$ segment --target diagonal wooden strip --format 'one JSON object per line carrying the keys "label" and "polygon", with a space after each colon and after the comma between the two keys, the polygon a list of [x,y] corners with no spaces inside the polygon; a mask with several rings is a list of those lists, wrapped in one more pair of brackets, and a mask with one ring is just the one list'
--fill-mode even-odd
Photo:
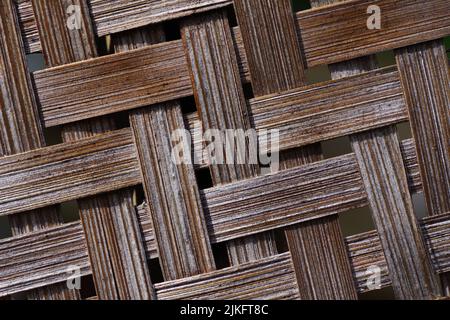
{"label": "diagonal wooden strip", "polygon": [[[97,197],[78,201],[80,216],[86,236],[97,294],[100,299],[149,299],[154,295],[152,289],[138,222],[133,208],[132,193],[129,189]],[[53,2],[38,0],[32,0],[34,10],[42,41],[42,49],[48,66],[52,67],[92,58],[97,56],[95,37],[90,21],[88,3],[84,0],[68,0]],[[98,118],[81,123],[75,123],[62,128],[63,141],[71,142],[116,129],[114,120],[105,118]],[[67,13],[76,8],[72,14],[79,15],[80,24],[69,29]]]}
{"label": "diagonal wooden strip", "polygon": [[[135,141],[140,157],[141,171],[144,178],[144,188],[147,198],[151,204],[149,213],[155,226],[155,230],[164,278],[170,280],[189,276],[215,269],[215,264],[207,234],[198,194],[194,169],[192,164],[177,165],[172,157],[172,135],[177,130],[184,130],[184,123],[180,106],[176,101],[168,104],[149,107],[144,109],[137,110],[130,114],[130,123],[135,135]],[[162,26],[157,26],[151,30],[145,29],[119,35],[113,38],[115,50],[121,52],[157,43],[165,40],[165,36]],[[153,187],[155,182],[160,184],[159,194],[155,194]],[[169,199],[166,195],[173,193],[179,194],[173,199]]]}
{"label": "diagonal wooden strip", "polygon": [[[220,11],[204,17],[193,18],[184,22],[182,29],[182,37],[189,63],[194,90],[194,94],[205,133],[209,130],[220,130],[220,134],[230,129],[246,131],[251,128],[248,109],[244,95],[230,29],[225,11]],[[263,234],[258,236],[233,241],[227,244],[228,254],[232,264],[237,264],[268,256],[276,253],[276,245],[272,234]],[[252,177],[258,174],[259,170],[258,165],[250,163],[250,157],[245,160],[245,155],[236,155],[230,160],[230,153],[224,146],[222,150],[224,154],[224,161],[232,164],[214,164],[209,166],[214,185],[224,185],[228,183]],[[256,141],[249,140],[245,145],[245,150],[250,150],[256,146]],[[216,155],[221,151],[216,150]],[[243,160],[243,164],[237,164]]]}
{"label": "diagonal wooden strip", "polygon": [[210,271],[216,268],[207,233],[193,166],[188,164],[177,165],[172,158],[172,151],[175,144],[171,139],[171,133],[175,130],[183,127],[183,120],[179,106],[175,103],[170,106],[158,106],[151,109],[138,110],[129,116],[134,135],[134,139],[138,154],[145,193],[151,204],[151,213],[155,234],[157,240],[161,266],[165,279],[172,280]]}
{"label": "diagonal wooden strip", "polygon": [[28,54],[37,52],[41,51],[41,46],[40,39],[33,10],[31,0],[14,0],[17,4],[17,9],[19,21],[19,24],[21,28],[25,52]]}
{"label": "diagonal wooden strip", "polygon": [[[375,53],[443,37],[450,34],[450,25],[448,17],[450,13],[450,3],[446,0],[430,0],[426,1],[418,0],[353,0],[345,1],[321,8],[299,12],[297,16],[305,55],[308,67],[321,64],[329,64],[364,56]],[[381,28],[370,30],[367,26],[367,20],[370,16],[367,12],[369,5],[378,5],[381,11]]]}
{"label": "diagonal wooden strip", "polygon": [[403,299],[430,299],[434,295],[439,295],[439,287],[434,272],[427,255],[413,209],[408,189],[405,170],[402,163],[396,130],[390,126],[385,128],[357,135],[350,137],[361,172],[375,224],[377,228],[385,255],[394,291],[397,297]]}
{"label": "diagonal wooden strip", "polygon": [[[428,212],[432,216],[450,211],[450,80],[448,59],[442,39],[434,41],[400,49],[395,52],[410,119],[412,130],[417,151],[417,155]],[[447,295],[450,295],[450,274],[441,277]]]}
{"label": "diagonal wooden strip", "polygon": [[[8,0],[0,3],[0,109],[0,156],[9,155],[26,151],[41,147],[45,145],[44,139],[33,90],[28,72],[23,44],[19,31],[19,24],[15,5],[12,1]],[[13,235],[23,234],[57,225],[62,222],[56,207],[9,216],[9,221]],[[37,299],[47,299],[64,297],[74,299],[80,298],[77,290],[68,290],[64,285],[56,285],[43,290],[30,291],[27,296]]]}
{"label": "diagonal wooden strip", "polygon": [[[4,296],[30,290],[32,294],[39,292],[44,288],[52,288],[50,285],[62,282],[64,287],[68,276],[67,270],[68,266],[77,266],[81,268],[81,275],[92,274],[83,228],[80,222],[73,222],[24,235],[0,240],[0,296]],[[144,243],[147,259],[157,258],[157,249],[149,216],[138,209],[137,213],[144,237]],[[31,290],[35,288],[40,290]]]}
{"label": "diagonal wooden strip", "polygon": [[[285,0],[281,1],[267,0],[262,1],[246,0],[234,0],[235,8],[247,57],[248,65],[254,93],[256,97],[296,88],[305,85],[305,79],[303,57],[300,53],[296,25],[290,1]],[[292,251],[292,257],[302,299],[323,298],[337,298],[352,299],[356,298],[356,291],[352,283],[349,263],[346,257],[342,237],[336,217],[315,221],[304,227],[300,225],[286,229],[285,233],[289,247]],[[281,154],[281,168],[286,169],[322,159],[320,146],[317,144]],[[321,254],[332,253],[328,264],[316,264],[310,268],[314,274],[307,279],[305,267],[305,263],[313,263],[314,247],[319,243],[319,238],[323,240]],[[320,233],[313,241],[315,245],[305,247],[303,241],[305,234],[309,233],[309,228],[313,228]],[[324,282],[330,283],[322,294],[316,295],[317,289],[323,283],[317,280],[325,276]],[[330,237],[325,231],[329,229],[337,231]],[[303,248],[307,249],[298,254],[296,248]],[[337,292],[331,292],[332,282]],[[311,286],[304,286],[305,281],[310,282]]]}
{"label": "diagonal wooden strip", "polygon": [[207,214],[207,219],[212,242],[220,242],[238,237],[269,230],[346,211],[352,208],[364,206],[366,202],[364,191],[356,162],[353,155],[348,155],[286,170],[276,173],[209,189],[202,191],[202,196]]}
{"label": "diagonal wooden strip", "polygon": [[139,184],[141,180],[137,167],[138,163],[132,141],[132,136],[129,129],[124,129],[109,133],[100,135],[77,142],[61,144],[7,157],[0,158],[0,215],[7,215],[93,195],[104,192],[116,190]]}
{"label": "diagonal wooden strip", "polygon": [[[123,53],[107,56],[48,69],[34,73],[35,83],[41,106],[42,115],[46,126],[53,126],[153,104],[167,101],[192,95],[192,90],[183,49],[181,41],[177,40]],[[97,86],[100,81],[103,86]]]}
{"label": "diagonal wooden strip", "polygon": [[[68,273],[68,267],[75,265],[80,267],[81,276],[89,273],[89,261],[87,257],[83,231],[79,223],[75,222],[20,236],[7,239],[0,240],[0,294],[1,296],[38,288],[44,286],[61,282],[65,282],[72,273]],[[66,287],[66,282],[60,285]],[[45,298],[49,295],[40,298]]]}
{"label": "diagonal wooden strip", "polygon": [[121,0],[91,0],[92,15],[95,22],[98,36],[103,36],[107,34],[114,33],[137,28],[171,19],[179,18],[229,5],[232,0],[172,0],[168,1],[160,0],[139,0],[135,1]]}
{"label": "diagonal wooden strip", "polygon": [[245,300],[254,299],[260,300],[275,299],[294,299],[298,298],[298,289],[295,284],[295,275],[289,253],[284,253],[259,260],[242,264],[232,267],[184,279],[161,283],[156,285],[158,299],[163,300],[191,300],[204,299],[213,300],[217,299],[224,300],[234,300],[241,299]]}
{"label": "diagonal wooden strip", "polygon": [[[398,73],[394,68],[390,67],[339,80],[334,80],[277,94],[255,98],[250,101],[255,128],[259,131],[264,130],[276,129],[280,130],[280,151],[342,136],[361,131],[407,120],[406,106],[404,101]],[[262,141],[262,146],[268,145]]]}

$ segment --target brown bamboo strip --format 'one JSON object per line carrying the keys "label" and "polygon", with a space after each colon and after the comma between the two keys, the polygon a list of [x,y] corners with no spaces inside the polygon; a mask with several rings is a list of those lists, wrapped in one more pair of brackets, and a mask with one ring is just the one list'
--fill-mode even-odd
{"label": "brown bamboo strip", "polygon": [[346,211],[353,208],[364,206],[367,202],[356,162],[352,154],[339,157],[281,171],[275,174],[263,176],[209,189],[202,191],[202,196],[207,212],[207,219],[212,242],[219,242],[242,236],[269,230]]}
{"label": "brown bamboo strip", "polygon": [[450,235],[449,213],[439,215],[435,215],[425,218],[421,221],[421,225],[427,248],[430,253],[434,268],[438,273],[448,273],[450,270],[450,263],[449,259],[450,255],[450,251],[448,247],[450,239],[449,235]]}
{"label": "brown bamboo strip", "polygon": [[400,146],[402,154],[403,160],[407,175],[407,179],[409,187],[411,193],[417,193],[422,190],[422,184],[420,174],[419,166],[417,162],[416,151],[413,139],[403,140]]}
{"label": "brown bamboo strip", "polygon": [[[400,49],[395,52],[398,66],[407,104],[413,135],[415,139],[418,161],[429,215],[437,215],[450,211],[450,81],[448,60],[443,40],[434,41]],[[450,274],[441,277],[446,294],[450,294]]]}
{"label": "brown bamboo strip", "polygon": [[[380,6],[382,14],[382,28],[378,30],[369,30],[366,25],[368,17],[367,8],[374,3],[369,0],[353,0],[317,9],[304,11],[297,13],[297,23],[301,31],[302,42],[308,67],[320,64],[325,64],[344,61],[373,53],[397,48],[443,37],[449,34],[448,16],[450,8],[446,0],[421,1],[417,0],[379,0],[376,4]],[[158,22],[192,14],[200,10],[209,10],[229,4],[232,1],[222,0],[203,0],[195,3],[184,0],[172,0],[168,7],[165,1],[142,0],[130,2],[126,0],[117,1],[105,0],[91,0],[91,6],[99,36],[115,32],[119,32]],[[30,7],[27,0],[23,0],[23,4],[19,7],[23,21],[25,42],[30,53],[39,51],[40,47],[35,24],[27,11]]]}
{"label": "brown bamboo strip", "polygon": [[351,137],[352,144],[361,172],[375,224],[377,228],[385,254],[391,280],[396,297],[403,299],[429,299],[440,294],[436,278],[425,249],[414,213],[410,196],[408,190],[406,175],[402,162],[396,130],[390,126],[385,128],[356,135]]}
{"label": "brown bamboo strip", "polygon": [[161,266],[165,279],[172,280],[210,271],[216,268],[207,233],[193,166],[188,164],[177,165],[172,158],[172,150],[174,143],[171,139],[171,133],[175,130],[184,126],[179,105],[175,103],[171,106],[160,106],[149,109],[138,110],[130,115],[130,122],[133,129],[134,139],[139,157],[142,177],[146,196],[151,205],[151,215],[158,246]]}
{"label": "brown bamboo strip", "polygon": [[164,300],[182,299],[197,300],[195,299],[223,300],[254,299],[258,300],[279,299],[294,299],[298,298],[298,289],[295,284],[295,275],[292,265],[291,257],[289,253],[284,253],[259,260],[246,263],[213,272],[200,275],[184,279],[161,283],[156,285],[158,299]]}
{"label": "brown bamboo strip", "polygon": [[[204,17],[193,18],[184,22],[182,28],[182,37],[188,59],[194,90],[194,94],[204,130],[214,130],[241,129],[245,131],[251,128],[248,108],[246,103],[242,86],[235,52],[227,16],[223,10]],[[272,234],[263,234],[253,237],[240,239],[227,244],[228,255],[233,265],[276,254],[276,245]],[[249,178],[258,174],[259,169],[256,164],[236,164],[238,155],[230,165],[220,164],[214,164],[209,166],[214,185],[224,185],[231,182]],[[246,150],[253,146],[249,140]],[[205,73],[212,75],[205,78]]]}
{"label": "brown bamboo strip", "polygon": [[19,24],[21,28],[24,47],[26,53],[33,53],[41,51],[41,45],[38,31],[34,14],[31,2],[31,0],[15,0],[17,7],[18,16],[19,20]]}
{"label": "brown bamboo strip", "polygon": [[123,299],[139,299],[148,300],[154,298],[154,294],[141,235],[136,214],[132,202],[132,191],[128,190],[117,193],[110,193],[90,199],[79,201],[81,220],[83,224],[97,295],[99,299]]}
{"label": "brown bamboo strip", "polygon": [[[256,97],[284,91],[305,85],[305,79],[303,59],[299,49],[298,36],[296,29],[291,2],[286,0],[280,1],[266,0],[262,1],[242,0],[234,0],[235,8],[247,57],[248,65],[254,93]],[[299,287],[300,298],[305,299],[316,298],[320,299],[333,298],[352,299],[356,298],[356,291],[352,283],[350,268],[336,216],[330,218],[312,222],[307,227],[302,225],[291,227],[285,230],[288,245],[291,251]],[[318,144],[281,154],[281,168],[285,169],[320,160],[322,155]],[[327,264],[321,264],[317,263],[309,268],[311,274],[307,275],[304,267],[310,263],[314,263],[315,246],[319,243],[322,239],[322,248],[319,253],[330,258]],[[314,244],[308,247],[304,245],[304,236],[309,232],[309,227],[315,228],[320,234],[313,239]],[[329,284],[320,294],[318,289],[322,282],[317,279],[322,279]],[[337,231],[331,235],[325,233],[327,229]],[[296,248],[306,248],[300,252]],[[335,289],[330,289],[332,282]]]}
{"label": "brown bamboo strip", "polygon": [[[42,115],[46,126],[53,126],[113,113],[171,100],[188,96],[192,94],[192,90],[183,49],[180,41],[172,41],[132,51],[88,60],[48,69],[34,73],[35,83],[41,106]],[[100,81],[103,86],[97,86]]]}
{"label": "brown bamboo strip", "polygon": [[438,40],[397,50],[396,55],[401,80],[404,91],[415,144],[425,197],[430,215],[441,214],[450,211],[450,81],[449,70],[445,48],[442,40]]}
{"label": "brown bamboo strip", "polygon": [[[215,264],[205,226],[197,189],[193,164],[176,165],[171,157],[171,150],[172,144],[170,140],[175,130],[185,129],[180,106],[176,101],[165,105],[154,106],[138,110],[130,114],[130,122],[135,135],[135,140],[141,161],[141,171],[144,178],[144,188],[148,200],[151,204],[149,212],[154,225],[162,225],[155,230],[164,278],[170,280],[190,276],[215,269]],[[165,36],[161,25],[151,29],[145,29],[139,30],[114,37],[115,50],[122,52],[164,41]],[[167,200],[166,193],[184,193],[174,200],[184,205],[176,205],[174,201]],[[153,185],[157,180],[161,181],[159,194],[155,195]],[[165,150],[158,151],[156,147],[164,144]],[[171,228],[166,226],[173,221]],[[167,240],[174,239],[171,243]],[[150,159],[154,162],[146,161]],[[179,179],[174,179],[175,175]]]}
{"label": "brown bamboo strip", "polygon": [[[74,222],[35,232],[22,235],[7,239],[0,240],[0,272],[2,275],[0,282],[0,295],[2,296],[50,285],[61,282],[61,287],[66,285],[66,281],[72,273],[68,271],[70,266],[78,266],[81,276],[85,275],[89,273],[89,261],[86,252],[86,248],[82,228],[78,222]],[[48,294],[40,298],[48,298]],[[63,290],[61,294],[65,294]]]}
{"label": "brown bamboo strip", "polygon": [[[32,6],[41,40],[41,48],[47,67],[53,67],[97,57],[97,50],[95,42],[95,35],[89,20],[89,13],[88,2],[85,0],[71,0],[53,1],[31,0]],[[78,7],[80,11],[75,13],[80,15],[80,24],[69,30],[68,23],[70,15],[68,12],[71,6]]]}
{"label": "brown bamboo strip", "polygon": [[[43,135],[33,91],[25,59],[25,55],[19,29],[19,23],[14,2],[7,0],[0,5],[0,99],[1,106],[0,111],[1,115],[0,120],[1,131],[0,138],[0,156],[15,154],[45,146]],[[55,207],[9,216],[10,225],[13,235],[25,234],[33,231],[40,230],[59,224],[62,220]],[[65,286],[55,285],[44,290],[37,290],[29,293],[33,298],[50,299],[58,297],[78,298],[78,291],[68,290]]]}
{"label": "brown bamboo strip", "polygon": [[[394,68],[388,67],[363,74],[338,80],[334,80],[307,87],[303,87],[277,94],[255,98],[250,101],[255,129],[260,130],[280,129],[280,151],[338,137],[407,120],[407,114],[398,72]],[[268,144],[262,142],[263,146]]]}
{"label": "brown bamboo strip", "polygon": [[389,272],[387,267],[383,249],[377,231],[372,231],[348,237],[346,239],[347,250],[348,250],[352,268],[353,275],[358,292],[362,293],[371,291],[372,287],[368,286],[368,279],[371,286],[374,282],[369,280],[370,276],[378,277],[378,274],[374,274],[371,268],[376,267],[380,273],[380,285],[379,289],[390,286],[391,284],[391,280],[389,276]]}
{"label": "brown bamboo strip", "polygon": [[134,147],[131,143],[132,137],[129,129],[124,129],[109,133],[100,135],[77,142],[69,143],[43,148],[12,156],[0,158],[0,215],[7,215],[47,206],[54,204],[94,195],[104,192],[117,190],[139,184],[141,180],[137,167],[138,163]]}
{"label": "brown bamboo strip", "polygon": [[[446,0],[431,0],[427,1],[413,0],[381,0],[376,2],[369,0],[352,0],[301,12],[297,14],[304,52],[308,67],[321,64],[329,64],[352,59],[383,51],[440,38],[450,34],[450,24],[448,18],[450,14],[450,3]],[[368,17],[367,10],[369,6],[374,4],[380,7],[381,13],[381,29],[370,30],[366,25]]]}
{"label": "brown bamboo strip", "polygon": [[160,22],[167,20],[179,18],[225,6],[231,3],[231,0],[201,0],[197,1],[185,0],[172,0],[168,1],[158,0],[139,0],[135,1],[121,0],[91,0],[92,15],[96,26],[98,35],[102,36],[107,34],[119,32],[144,26]]}
{"label": "brown bamboo strip", "polygon": [[[51,285],[66,281],[69,275],[66,269],[70,266],[80,266],[81,275],[88,275],[92,273],[83,228],[80,222],[71,223],[7,239],[0,240],[0,271],[3,276],[0,282],[0,296],[3,296],[37,288],[31,291],[28,296],[35,297],[35,293],[42,290],[46,292]],[[153,259],[158,257],[157,250],[150,219],[147,213],[143,214],[143,207],[137,207],[137,214],[142,231],[145,250],[147,259]],[[40,299],[54,295],[54,292],[50,292]],[[67,299],[67,296],[56,296],[57,299]],[[35,277],[38,271],[39,277]]]}
{"label": "brown bamboo strip", "polygon": [[[102,299],[150,299],[153,295],[143,245],[132,201],[132,193],[129,189],[95,198],[79,201],[80,213],[81,220],[84,228],[98,297]],[[36,18],[42,40],[42,48],[48,66],[52,67],[95,57],[97,53],[94,34],[90,20],[87,2],[83,0],[52,2],[37,0],[32,0]],[[114,120],[102,118],[90,120],[84,123],[75,123],[63,128],[62,132],[64,141],[69,142],[76,141],[84,138],[115,129]],[[80,15],[80,25],[73,30],[68,29],[66,13],[71,6],[77,6],[81,11],[74,13]],[[127,237],[122,236],[127,233]]]}
{"label": "brown bamboo strip", "polygon": [[[0,264],[1,273],[8,275],[6,282],[0,281],[0,296],[3,296],[67,280],[67,266],[74,264],[87,267],[81,271],[85,275],[90,274],[88,258],[81,223],[72,223],[31,234],[0,240],[0,257],[9,257],[5,259],[0,259],[0,262],[11,261],[15,262],[6,265]],[[381,287],[385,287],[391,284],[380,240],[376,231],[371,231],[346,238],[346,242],[351,263],[354,280],[359,292],[368,292],[367,281],[370,275],[367,271],[370,266],[379,266],[381,270]],[[449,234],[450,214],[445,214],[421,219],[421,225],[429,252],[436,272],[442,273],[450,271],[450,251]],[[145,243],[148,256],[156,259],[156,244],[153,238]],[[43,268],[47,268],[45,272],[39,273],[40,277],[36,278],[36,264]],[[41,241],[46,242],[45,254],[42,255]],[[151,229],[144,227],[143,233],[151,234]],[[139,214],[144,220],[148,220],[148,214]],[[143,223],[143,226],[151,226],[149,223]],[[139,210],[145,210],[145,206],[141,206]],[[20,268],[21,272],[17,273],[17,268]],[[22,248],[23,243],[28,247]]]}

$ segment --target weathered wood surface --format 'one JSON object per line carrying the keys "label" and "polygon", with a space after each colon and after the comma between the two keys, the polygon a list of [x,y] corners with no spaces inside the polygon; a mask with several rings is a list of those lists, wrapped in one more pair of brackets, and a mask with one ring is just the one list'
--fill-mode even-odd
{"label": "weathered wood surface", "polygon": [[6,215],[47,206],[101,193],[115,190],[139,184],[141,180],[138,168],[138,163],[134,147],[131,143],[132,138],[130,129],[123,129],[117,131],[82,140],[78,142],[61,144],[7,157],[0,158],[0,215]]}
{"label": "weathered wood surface", "polygon": [[209,227],[213,242],[223,241],[240,236],[261,232],[313,219],[346,211],[366,204],[365,194],[355,160],[353,155],[348,155],[337,158],[330,159],[264,176],[209,189],[202,191]]}
{"label": "weathered wood surface", "polygon": [[[33,89],[28,72],[25,54],[19,28],[19,24],[16,7],[12,1],[8,0],[2,2],[0,6],[0,108],[0,125],[1,129],[0,138],[0,156],[10,155],[27,151],[37,148],[43,147],[45,143]],[[9,223],[13,235],[20,235],[54,226],[62,222],[61,217],[55,207],[46,208],[9,216]],[[63,286],[55,285],[42,290],[29,291],[28,296],[35,299],[69,298],[76,299],[80,296],[78,290],[68,290]]]}
{"label": "weathered wood surface", "polygon": [[161,283],[156,285],[158,299],[165,300],[184,299],[194,300],[198,299],[221,300],[244,300],[294,299],[298,299],[298,289],[295,282],[295,276],[289,252],[283,254],[274,256],[205,274],[200,275],[184,279]]}
{"label": "weathered wood surface", "polygon": [[[230,28],[226,12],[220,11],[206,17],[192,18],[183,23],[182,30],[182,37],[188,61],[197,106],[204,130],[226,130],[230,129],[246,131],[251,128],[248,106],[245,100]],[[253,237],[245,238],[227,243],[228,256],[232,265],[265,257],[277,253],[274,238],[271,234],[263,234]],[[225,162],[230,164],[215,164],[212,159],[208,159],[213,184],[217,186],[256,176],[259,171],[258,165],[249,163],[250,159],[245,160],[245,154],[236,153],[234,159],[224,158]],[[256,142],[249,139],[244,150],[254,147]],[[228,158],[230,153],[223,149],[223,155]],[[204,77],[205,72],[212,76]]]}
{"label": "weathered wood surface", "polygon": [[[297,14],[305,56],[309,67],[316,65],[340,62],[375,53],[444,37],[450,34],[450,23],[448,17],[450,13],[450,2],[446,0],[430,0],[426,1],[414,0],[350,0],[311,10],[303,11]],[[372,30],[367,27],[367,20],[370,16],[367,12],[369,5],[378,5],[381,11],[381,28]]]}
{"label": "weathered wood surface", "polygon": [[[297,23],[301,31],[302,44],[308,67],[316,65],[343,61],[381,51],[388,50],[439,38],[450,34],[450,26],[447,18],[450,14],[450,4],[445,0],[420,1],[416,0],[379,0],[375,2],[368,0],[351,0],[318,9],[301,11],[297,15]],[[178,0],[170,1],[169,6],[163,9],[162,5],[167,6],[166,1],[156,0],[142,0],[130,2],[126,0],[115,1],[107,0],[90,0],[96,27],[100,36],[110,33],[124,31],[148,24],[176,18],[204,10],[208,10],[230,4],[230,0],[204,0],[200,1]],[[40,50],[40,44],[37,35],[36,26],[30,13],[29,1],[19,0],[23,3],[19,7],[23,23],[24,37],[27,48],[31,53]],[[371,3],[380,6],[382,14],[382,30],[369,30],[366,25],[369,15],[366,11]]]}
{"label": "weathered wood surface", "polygon": [[377,229],[385,256],[395,296],[402,299],[430,299],[434,296],[441,295],[437,279],[425,248],[417,220],[414,213],[411,197],[409,193],[406,175],[403,164],[396,130],[392,126],[350,137],[361,172],[362,179],[364,184],[375,225]]}
{"label": "weathered wood surface", "polygon": [[[0,297],[37,288],[43,288],[63,282],[61,286],[65,286],[68,275],[67,268],[72,265],[80,266],[81,275],[87,275],[92,273],[83,227],[80,222],[74,222],[24,235],[0,240],[0,271],[2,275],[0,282]],[[136,214],[142,227],[143,245],[148,259],[158,258],[156,243],[148,214],[139,207]]]}
{"label": "weathered wood surface", "polygon": [[[395,52],[398,66],[407,104],[412,130],[417,151],[417,156],[429,215],[438,215],[450,211],[450,80],[448,59],[442,39],[413,46],[400,49]],[[441,277],[445,293],[450,296],[450,273]]]}
{"label": "weathered wood surface", "polygon": [[[363,74],[338,80],[333,80],[315,85],[303,87],[277,94],[255,98],[250,101],[255,128],[259,131],[264,130],[276,129],[280,130],[280,151],[338,137],[407,120],[407,114],[398,72],[394,68],[388,67]],[[267,143],[262,143],[263,147]]]}
{"label": "weathered wood surface", "polygon": [[[44,122],[46,126],[58,125],[154,104],[192,95],[192,90],[184,52],[180,41],[172,41],[123,53],[116,54],[39,71],[34,73],[34,77]],[[97,83],[102,83],[101,87]]]}
{"label": "weathered wood surface", "polygon": [[171,106],[162,106],[136,112],[130,116],[134,139],[137,150],[146,197],[149,201],[151,206],[151,215],[158,245],[161,266],[165,279],[172,280],[210,271],[216,268],[206,229],[201,202],[193,166],[188,164],[177,165],[172,158],[172,149],[175,143],[171,141],[170,133],[184,125],[180,109],[176,104]]}

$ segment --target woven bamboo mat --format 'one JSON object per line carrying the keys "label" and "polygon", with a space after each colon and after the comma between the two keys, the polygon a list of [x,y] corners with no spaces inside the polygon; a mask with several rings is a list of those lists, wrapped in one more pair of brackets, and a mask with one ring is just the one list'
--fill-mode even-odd
{"label": "woven bamboo mat", "polygon": [[[0,240],[0,299],[61,299],[357,299],[364,293],[390,287],[396,299],[438,299],[450,294],[450,75],[444,38],[450,35],[450,2],[446,0],[303,0],[310,8],[294,8],[290,0],[54,0],[2,0],[0,10],[0,216],[7,217],[12,234]],[[185,132],[194,158],[201,159],[205,151],[204,131],[248,131],[244,145],[270,157],[278,156],[277,167],[260,162],[174,162],[174,132]],[[358,208],[369,208],[374,227],[370,231],[344,236],[339,218]],[[348,136],[352,148],[347,154],[325,157],[322,142]],[[308,84],[307,73],[315,67],[327,67],[332,77],[326,81]],[[46,68],[31,73],[26,58],[31,53],[43,53]],[[415,194],[424,194],[428,216],[419,218],[411,200]],[[69,222],[63,218],[63,205],[75,201],[80,219]],[[395,64],[381,67],[375,54],[393,50]],[[397,124],[408,122],[413,137],[400,140]],[[48,131],[59,132],[61,142],[49,145]],[[276,132],[277,144],[272,144],[265,133]]]}

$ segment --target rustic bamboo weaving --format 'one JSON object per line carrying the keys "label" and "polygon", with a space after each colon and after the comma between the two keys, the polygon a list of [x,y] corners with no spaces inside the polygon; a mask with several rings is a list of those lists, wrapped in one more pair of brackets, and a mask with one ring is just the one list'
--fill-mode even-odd
{"label": "rustic bamboo weaving", "polygon": [[[246,299],[356,299],[366,292],[391,286],[396,299],[438,299],[450,294],[450,83],[448,56],[443,39],[450,35],[450,0],[310,0],[310,8],[296,12],[290,0],[1,0],[0,7],[0,215],[9,221],[11,235],[0,240],[0,297],[4,299]],[[202,130],[255,129],[260,146],[265,145],[263,131],[278,130],[278,149],[266,149],[271,154],[279,151],[279,170],[272,171],[260,163],[175,163],[173,132],[184,128],[190,131],[194,153],[203,153]],[[351,210],[369,206],[375,230],[344,237],[338,218]],[[322,141],[349,136],[352,152],[329,158],[323,156]],[[306,71],[317,66],[328,66],[332,79],[314,84],[307,83]],[[80,219],[69,223],[63,219],[60,204],[76,200]],[[44,55],[46,68],[30,73],[26,55],[40,52]],[[417,217],[411,196],[423,192],[429,217]],[[374,54],[393,50],[396,65],[380,67]],[[49,128],[60,128],[61,142],[48,146],[44,137]],[[412,139],[398,139],[397,124],[409,121]],[[69,286],[73,273],[83,279],[81,288]],[[83,292],[91,278],[96,292]],[[369,25],[373,13],[382,25]]]}

